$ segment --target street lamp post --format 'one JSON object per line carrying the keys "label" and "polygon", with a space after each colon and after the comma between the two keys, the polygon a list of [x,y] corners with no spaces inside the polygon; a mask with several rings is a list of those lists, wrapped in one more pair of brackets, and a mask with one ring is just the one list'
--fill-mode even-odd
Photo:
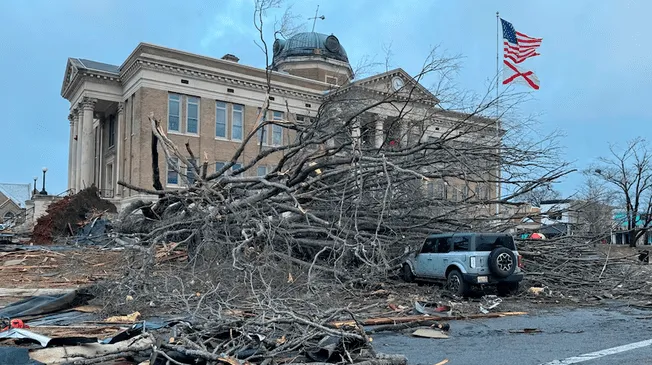
{"label": "street lamp post", "polygon": [[39,177],[35,176],[33,178],[34,182],[32,195],[37,195],[39,193],[37,189],[36,182],[37,184],[37,178]]}
{"label": "street lamp post", "polygon": [[42,195],[47,195],[47,191],[45,189],[45,177],[47,170],[47,168],[45,167],[42,169],[43,173],[43,178],[42,189],[40,193]]}

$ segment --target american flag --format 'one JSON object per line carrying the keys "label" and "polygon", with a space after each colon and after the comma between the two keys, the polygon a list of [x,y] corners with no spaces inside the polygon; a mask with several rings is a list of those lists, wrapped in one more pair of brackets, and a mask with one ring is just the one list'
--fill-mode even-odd
{"label": "american flag", "polygon": [[543,38],[536,38],[530,37],[522,33],[516,31],[513,25],[509,22],[501,18],[504,42],[504,59],[508,59],[517,64],[522,62],[528,58],[540,55],[535,51],[541,44]]}

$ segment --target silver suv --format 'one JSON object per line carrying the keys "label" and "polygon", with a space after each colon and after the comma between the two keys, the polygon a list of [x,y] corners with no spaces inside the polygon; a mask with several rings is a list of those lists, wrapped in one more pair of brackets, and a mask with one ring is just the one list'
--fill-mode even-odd
{"label": "silver suv", "polygon": [[459,295],[467,295],[472,285],[495,285],[500,295],[516,292],[524,276],[522,270],[522,258],[518,253],[513,239],[510,235],[498,233],[451,233],[447,234],[434,234],[427,237],[419,252],[411,254],[403,265],[402,272],[404,280],[411,282],[418,279],[431,281],[445,280],[449,289]]}

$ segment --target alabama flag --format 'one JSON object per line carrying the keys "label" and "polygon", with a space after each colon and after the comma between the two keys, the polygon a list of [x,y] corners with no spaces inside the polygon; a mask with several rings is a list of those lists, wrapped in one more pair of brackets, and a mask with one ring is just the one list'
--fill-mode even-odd
{"label": "alabama flag", "polygon": [[513,64],[510,60],[504,59],[503,61],[504,65],[503,70],[503,79],[502,84],[505,85],[513,82],[516,83],[523,84],[536,90],[540,89],[539,80],[533,71],[523,69]]}

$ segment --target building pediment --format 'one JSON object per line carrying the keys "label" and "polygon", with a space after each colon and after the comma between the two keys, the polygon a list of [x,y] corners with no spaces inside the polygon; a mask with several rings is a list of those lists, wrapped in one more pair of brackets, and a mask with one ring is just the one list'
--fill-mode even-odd
{"label": "building pediment", "polygon": [[405,71],[401,67],[393,70],[366,78],[355,81],[339,90],[353,87],[377,94],[386,97],[394,97],[399,100],[411,101],[417,103],[433,106],[439,104],[439,99]]}
{"label": "building pediment", "polygon": [[74,92],[84,79],[90,79],[98,82],[119,83],[120,83],[120,68],[117,66],[84,59],[73,58],[69,58],[67,62],[64,78],[61,89],[61,96],[68,99],[73,92]]}

